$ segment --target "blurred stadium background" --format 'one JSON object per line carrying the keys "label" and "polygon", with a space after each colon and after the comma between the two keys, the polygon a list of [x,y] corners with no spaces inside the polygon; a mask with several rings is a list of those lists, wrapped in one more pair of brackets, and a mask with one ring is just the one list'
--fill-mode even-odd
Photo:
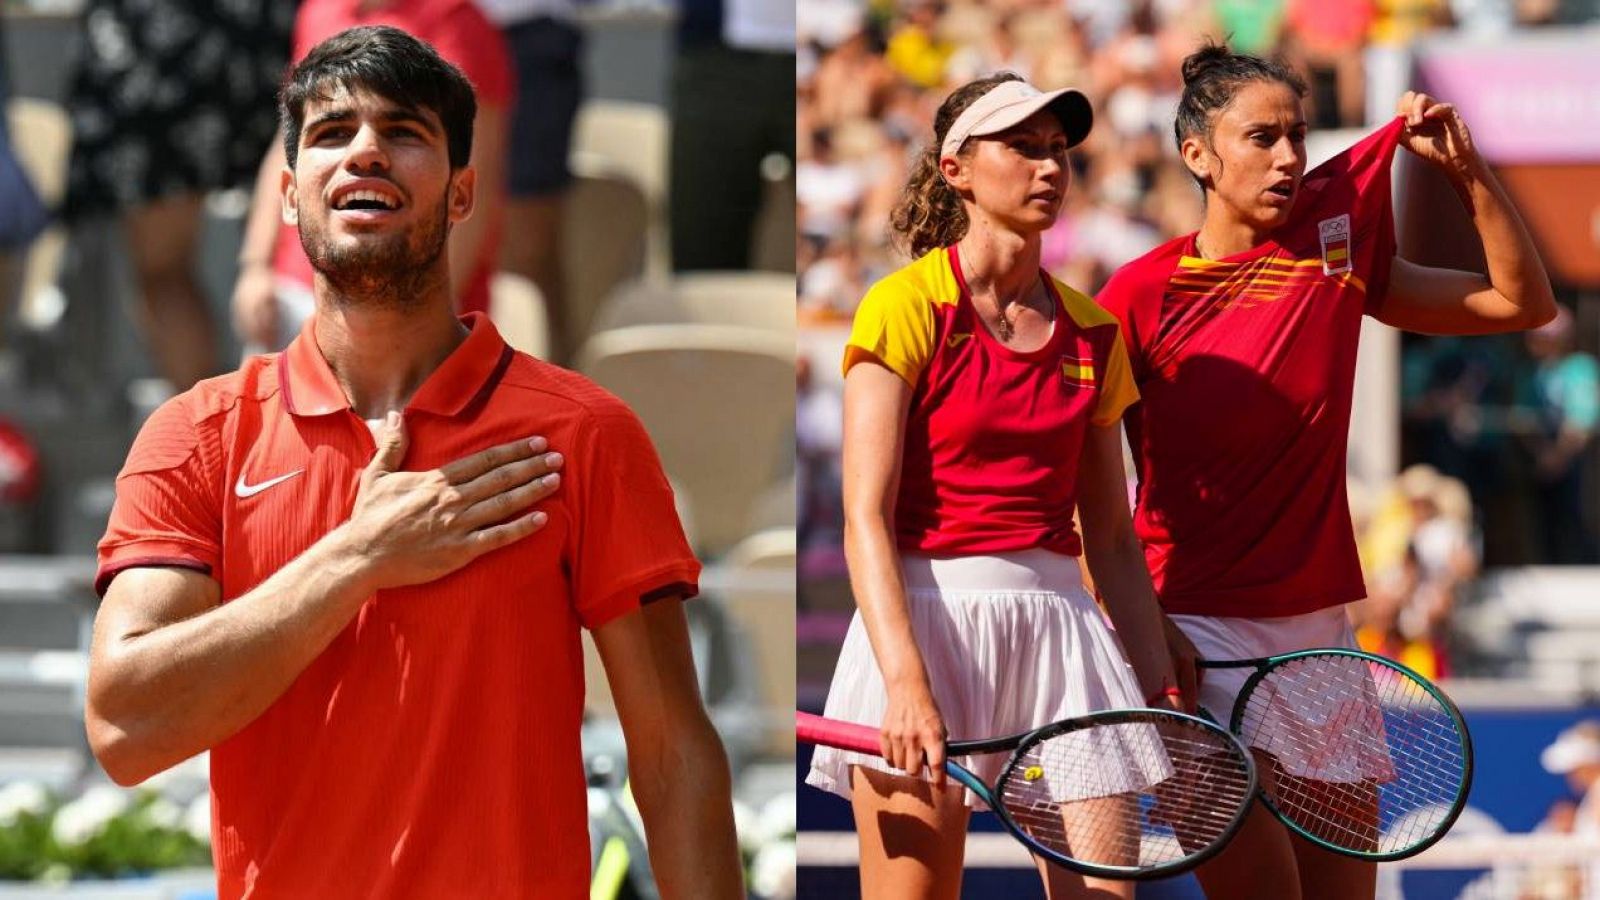
{"label": "blurred stadium background", "polygon": [[[673,271],[671,205],[718,199],[670,197],[675,72],[683,68],[677,5],[647,0],[577,4],[586,97],[578,110],[564,220],[565,333],[552,337],[540,291],[531,280],[503,273],[494,280],[492,315],[510,342],[541,356],[549,346],[632,405],[650,430],[676,488],[686,526],[706,566],[702,598],[688,605],[702,687],[730,755],[752,897],[793,895],[793,752],[795,529],[792,381],[795,222],[791,138],[747,172],[730,169],[725,177],[759,183],[760,208],[750,233],[722,237],[750,245],[731,271]],[[114,221],[58,222],[32,243],[0,252],[0,897],[207,898],[215,893],[208,870],[206,761],[200,757],[132,792],[113,788],[87,754],[81,715],[95,548],[113,499],[113,478],[143,420],[175,387],[159,378],[135,327],[132,266]],[[37,191],[50,206],[62,201],[73,123],[66,110],[76,42],[87,30],[83,0],[3,0],[0,83],[9,82],[10,141]],[[626,782],[624,747],[597,657],[587,639],[590,688],[584,742],[590,777],[595,899],[656,897]],[[231,367],[241,350],[227,323],[250,185],[207,195],[197,273],[217,325],[217,356]],[[768,91],[787,98],[792,56],[772,52],[782,76]],[[30,879],[73,883],[65,894]]]}
{"label": "blurred stadium background", "polygon": [[[798,362],[799,534],[798,703],[819,712],[852,606],[839,542],[840,357],[855,304],[872,282],[905,263],[887,244],[886,222],[916,149],[930,138],[933,112],[950,89],[982,73],[1012,68],[1043,88],[1078,86],[1097,103],[1097,128],[1076,156],[1066,210],[1045,240],[1045,265],[1069,283],[1092,293],[1121,264],[1200,223],[1200,197],[1176,159],[1171,136],[1181,60],[1206,35],[1228,37],[1236,51],[1286,55],[1308,79],[1313,165],[1391,116],[1400,93],[1414,87],[1456,103],[1533,232],[1558,294],[1570,313],[1535,334],[1461,340],[1402,335],[1368,321],[1362,336],[1348,479],[1371,599],[1356,610],[1362,643],[1442,679],[1472,727],[1479,762],[1470,804],[1447,841],[1411,861],[1383,867],[1380,896],[1387,898],[1600,898],[1600,789],[1600,736],[1580,722],[1600,714],[1600,459],[1595,439],[1600,390],[1594,357],[1600,345],[1600,5],[1591,0],[990,0],[809,0],[800,6],[797,173],[800,358]],[[1402,252],[1426,263],[1482,268],[1475,239],[1446,183],[1401,153],[1396,174],[1396,211]],[[800,788],[801,896],[834,898],[858,896],[849,807],[835,797]],[[1036,877],[1009,838],[978,816],[968,855],[966,897],[1037,896]],[[1200,897],[1192,878],[1140,886],[1140,898]]]}

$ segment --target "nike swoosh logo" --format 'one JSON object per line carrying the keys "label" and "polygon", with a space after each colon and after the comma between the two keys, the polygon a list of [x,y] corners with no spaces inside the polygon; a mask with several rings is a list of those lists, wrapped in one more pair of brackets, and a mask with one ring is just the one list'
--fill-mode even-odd
{"label": "nike swoosh logo", "polygon": [[235,486],[235,495],[240,498],[248,498],[280,483],[302,474],[302,469],[253,485],[246,484],[245,477],[242,472]]}
{"label": "nike swoosh logo", "polygon": [[972,337],[972,333],[952,333],[947,340],[947,346],[951,348],[956,348],[964,341]]}

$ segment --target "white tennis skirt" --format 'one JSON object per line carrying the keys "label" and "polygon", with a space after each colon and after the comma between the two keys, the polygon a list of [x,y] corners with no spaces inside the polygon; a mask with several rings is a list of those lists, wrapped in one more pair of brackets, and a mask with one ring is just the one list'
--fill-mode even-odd
{"label": "white tennis skirt", "polygon": [[[1272,753],[1291,775],[1333,782],[1388,781],[1396,776],[1383,742],[1371,736],[1383,732],[1382,716],[1377,713],[1377,688],[1366,665],[1341,661],[1329,663],[1319,675],[1333,689],[1322,695],[1273,692],[1268,702],[1260,704],[1264,715],[1242,736],[1246,744]],[[1202,658],[1222,660],[1252,659],[1317,648],[1357,649],[1357,644],[1344,607],[1336,606],[1300,615],[1274,618],[1217,617],[1173,614],[1170,619],[1190,638]],[[1255,668],[1204,669],[1198,703],[1219,723],[1228,726],[1239,695]],[[1334,697],[1370,697],[1371,720],[1365,727],[1353,723],[1348,710]]]}
{"label": "white tennis skirt", "polygon": [[[1144,706],[1132,670],[1101,611],[1083,586],[1076,558],[1038,549],[1007,554],[941,559],[902,555],[912,629],[951,741],[1007,736],[1095,710]],[[880,726],[887,709],[886,689],[858,612],[844,640],[824,713],[837,720]],[[905,776],[880,757],[817,747],[806,783],[850,799],[852,765]],[[1005,765],[1007,753],[959,757],[955,760],[991,784]],[[1138,760],[1129,760],[1127,773],[1106,773],[1109,783],[1137,786],[1151,781]],[[982,806],[981,801],[968,790],[968,806]],[[1123,754],[1110,753],[1107,763]]]}

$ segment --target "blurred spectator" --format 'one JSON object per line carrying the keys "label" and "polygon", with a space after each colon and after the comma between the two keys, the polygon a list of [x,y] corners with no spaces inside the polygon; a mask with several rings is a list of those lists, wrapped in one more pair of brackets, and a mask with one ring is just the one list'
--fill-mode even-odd
{"label": "blurred spectator", "polygon": [[1218,0],[1213,5],[1213,11],[1220,34],[1225,36],[1230,47],[1236,52],[1259,56],[1270,55],[1276,47],[1285,15],[1285,0]]}
{"label": "blurred spectator", "polygon": [[1554,563],[1592,563],[1600,560],[1600,553],[1587,517],[1585,465],[1600,421],[1600,368],[1594,356],[1575,350],[1574,318],[1570,309],[1559,305],[1556,319],[1526,334],[1525,341],[1535,367],[1523,384],[1521,402],[1534,412],[1534,428],[1524,437],[1532,458],[1539,513],[1535,516],[1542,561]]}
{"label": "blurred spectator", "polygon": [[1519,424],[1514,414],[1508,414],[1514,399],[1515,348],[1518,342],[1515,337],[1440,338],[1414,338],[1403,342],[1401,390],[1404,459],[1431,464],[1443,474],[1461,480],[1467,487],[1475,507],[1483,512],[1485,561],[1492,565],[1523,564],[1534,560],[1523,521],[1528,516],[1526,491],[1519,489],[1512,440]]}
{"label": "blurred spectator", "polygon": [[1310,116],[1313,129],[1360,125],[1364,119],[1364,81],[1362,49],[1376,11],[1368,0],[1342,0],[1333,4],[1322,0],[1289,0],[1287,23],[1293,50],[1308,77]]}
{"label": "blurred spectator", "polygon": [[[459,311],[487,311],[489,283],[498,258],[506,184],[507,112],[514,91],[509,56],[500,33],[471,0],[304,0],[296,15],[291,59],[296,62],[322,41],[346,29],[364,25],[395,26],[431,44],[445,60],[461,68],[477,92],[471,162],[477,174],[473,215],[451,229],[447,245],[452,291]],[[282,222],[280,174],[287,163],[281,133],[262,157],[239,260],[240,266],[232,304],[235,328],[246,344],[246,354],[280,349],[288,343],[313,311],[312,284],[315,273],[301,245],[297,227]]]}
{"label": "blurred spectator", "polygon": [[[1570,834],[1592,837],[1600,836],[1600,791],[1595,788],[1600,782],[1600,721],[1590,719],[1580,722],[1563,731],[1541,754],[1540,761],[1543,767],[1552,774],[1563,776],[1578,802],[1571,815]],[[1585,868],[1581,882],[1593,886],[1600,885],[1600,863],[1592,863]],[[1577,897],[1583,894],[1575,893],[1567,896]]]}
{"label": "blurred spectator", "polygon": [[762,160],[775,153],[793,160],[796,134],[795,75],[796,4],[787,0],[683,0],[671,94],[672,122],[669,189],[672,271],[735,270],[749,268],[752,230],[763,198]]}
{"label": "blurred spectator", "polygon": [[15,154],[6,111],[9,100],[8,67],[4,49],[5,31],[0,22],[0,387],[8,375],[8,358],[4,355],[8,326],[14,303],[13,299],[20,276],[18,261],[28,246],[48,224],[48,215],[27,174],[22,168]]}
{"label": "blurred spectator", "polygon": [[1461,482],[1442,476],[1430,466],[1415,465],[1402,472],[1383,508],[1375,514],[1362,535],[1363,564],[1366,568],[1369,598],[1356,607],[1358,641],[1363,648],[1397,660],[1433,679],[1451,675],[1449,652],[1451,614],[1480,565],[1474,544],[1471,502]]}
{"label": "blurred spectator", "polygon": [[[1516,900],[1578,900],[1583,897],[1583,875],[1579,868],[1572,865],[1550,864],[1536,864],[1518,880]],[[1578,804],[1571,800],[1563,798],[1552,803],[1544,818],[1533,830],[1538,834],[1570,835],[1574,833],[1578,816]]]}
{"label": "blurred spectator", "polygon": [[16,553],[37,552],[40,548],[34,546],[34,512],[41,488],[42,470],[40,454],[32,441],[19,427],[0,417],[0,553]]}
{"label": "blurred spectator", "polygon": [[834,390],[820,389],[815,385],[810,358],[803,353],[797,356],[796,415],[797,487],[799,514],[798,546],[804,548],[814,543],[836,544],[841,540],[843,517],[841,499],[842,475],[839,456],[842,445],[843,415],[842,398]]}
{"label": "blurred spectator", "polygon": [[88,0],[70,103],[74,135],[66,208],[70,218],[109,214],[119,217],[137,281],[137,317],[159,373],[180,391],[219,370],[213,319],[195,274],[203,195],[210,190],[248,185],[276,128],[275,94],[288,54],[294,0],[235,0],[217,4],[202,0]]}
{"label": "blurred spectator", "polygon": [[913,0],[905,9],[905,20],[889,39],[885,57],[890,66],[904,78],[917,87],[928,89],[937,88],[946,81],[945,66],[956,49],[938,35],[938,22],[943,6],[934,0]]}
{"label": "blurred spectator", "polygon": [[530,278],[539,288],[544,301],[552,359],[563,360],[567,350],[557,342],[567,333],[564,285],[561,278],[563,200],[573,177],[569,165],[576,115],[584,94],[581,60],[583,37],[576,23],[577,0],[477,0],[480,6],[503,33],[515,73],[515,96],[509,116],[508,196],[505,206],[505,236],[500,248],[500,268]]}

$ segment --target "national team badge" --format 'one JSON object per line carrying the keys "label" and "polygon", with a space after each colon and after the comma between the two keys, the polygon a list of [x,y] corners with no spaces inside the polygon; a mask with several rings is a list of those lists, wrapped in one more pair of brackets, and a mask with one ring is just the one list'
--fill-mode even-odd
{"label": "national team badge", "polygon": [[1350,272],[1352,267],[1351,252],[1350,216],[1346,214],[1323,220],[1319,224],[1319,229],[1324,275],[1332,275]]}
{"label": "national team badge", "polygon": [[1079,386],[1092,387],[1096,384],[1095,371],[1092,360],[1063,356],[1061,365],[1062,377],[1066,383]]}

